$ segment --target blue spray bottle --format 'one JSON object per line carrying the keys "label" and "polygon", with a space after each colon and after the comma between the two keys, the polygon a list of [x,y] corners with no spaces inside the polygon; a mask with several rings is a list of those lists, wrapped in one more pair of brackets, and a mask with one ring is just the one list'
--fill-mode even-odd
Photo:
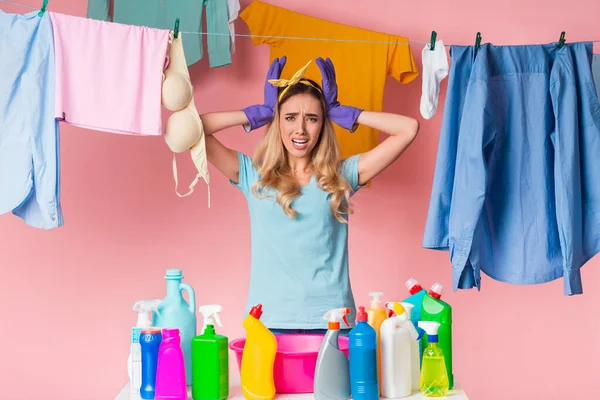
{"label": "blue spray bottle", "polygon": [[364,306],[360,306],[357,315],[357,322],[355,326],[349,333],[349,370],[351,390],[351,395],[353,400],[379,400],[378,368],[377,357],[377,334],[374,328],[368,324],[368,316]]}

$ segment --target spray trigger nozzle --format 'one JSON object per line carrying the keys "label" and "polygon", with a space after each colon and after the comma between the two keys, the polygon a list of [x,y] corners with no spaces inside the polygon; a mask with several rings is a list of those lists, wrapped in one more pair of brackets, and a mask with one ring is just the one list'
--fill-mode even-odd
{"label": "spray trigger nozzle", "polygon": [[405,322],[408,318],[406,311],[404,307],[401,303],[394,301],[389,301],[385,303],[385,307],[391,312],[395,313],[396,317],[400,317]]}
{"label": "spray trigger nozzle", "polygon": [[148,327],[152,326],[152,323],[148,313],[153,311],[160,315],[159,308],[162,303],[162,299],[156,299],[152,300],[140,300],[135,302],[132,308],[134,312],[138,312],[138,317],[136,325],[138,327]]}
{"label": "spray trigger nozzle", "polygon": [[215,320],[218,326],[222,326],[219,313],[222,312],[222,306],[217,304],[213,304],[211,305],[204,305],[199,307],[199,312],[202,314],[204,322],[204,326],[210,325],[214,325]]}
{"label": "spray trigger nozzle", "polygon": [[345,324],[349,327],[349,323],[347,317],[348,314],[350,314],[350,308],[336,308],[338,309],[333,309],[329,311],[324,315],[323,319],[328,320],[329,324],[329,329],[339,329],[340,324],[340,320],[343,320]]}

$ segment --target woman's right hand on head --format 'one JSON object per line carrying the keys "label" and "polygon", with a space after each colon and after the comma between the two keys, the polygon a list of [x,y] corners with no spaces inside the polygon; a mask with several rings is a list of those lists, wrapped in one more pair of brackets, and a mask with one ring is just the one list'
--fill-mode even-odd
{"label": "woman's right hand on head", "polygon": [[273,61],[268,71],[265,82],[264,93],[264,104],[253,105],[245,108],[243,110],[249,122],[249,125],[244,125],[244,129],[248,132],[263,126],[267,124],[273,120],[278,97],[278,88],[267,81],[279,79],[286,62],[286,56],[283,56],[281,59],[277,58]]}

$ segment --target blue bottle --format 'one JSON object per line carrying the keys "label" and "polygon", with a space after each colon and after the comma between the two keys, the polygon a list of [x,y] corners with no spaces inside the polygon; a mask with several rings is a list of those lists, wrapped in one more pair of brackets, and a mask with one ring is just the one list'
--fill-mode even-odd
{"label": "blue bottle", "polygon": [[349,367],[351,394],[353,400],[379,400],[378,366],[377,361],[377,335],[375,329],[368,324],[368,316],[364,306],[360,306],[357,315],[357,323],[353,329],[349,332]]}
{"label": "blue bottle", "polygon": [[157,328],[146,328],[142,330],[139,341],[141,349],[141,377],[140,398],[147,400],[152,400],[155,396],[157,363],[158,359],[158,353],[162,337],[161,330]]}
{"label": "blue bottle", "polygon": [[[411,317],[412,323],[419,332],[418,322],[422,320],[422,306],[424,297],[427,293],[418,282],[417,280],[411,277],[410,279],[405,282],[406,288],[409,290],[410,296],[403,300],[403,302],[409,303],[414,305],[412,310]],[[424,347],[423,341],[419,341],[419,359],[422,364],[423,353]]]}
{"label": "blue bottle", "polygon": [[[170,269],[166,271],[167,288],[166,295],[158,309],[158,313],[153,313],[153,325],[162,328],[178,328],[181,334],[181,346],[184,357],[186,377],[186,385],[191,387],[192,383],[191,352],[191,344],[192,340],[196,335],[196,328],[197,324],[195,310],[196,306],[195,293],[192,287],[188,284],[181,282],[183,278],[181,270],[177,269]],[[188,292],[189,305],[185,300],[182,295],[183,290]]]}

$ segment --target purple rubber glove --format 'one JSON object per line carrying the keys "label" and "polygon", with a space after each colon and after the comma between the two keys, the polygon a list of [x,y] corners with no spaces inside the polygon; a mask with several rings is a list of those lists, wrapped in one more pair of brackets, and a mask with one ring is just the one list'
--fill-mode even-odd
{"label": "purple rubber glove", "polygon": [[322,86],[327,108],[327,112],[330,119],[335,123],[348,131],[353,132],[358,128],[357,119],[363,110],[354,107],[341,105],[337,100],[338,88],[336,80],[335,71],[332,61],[328,58],[325,60],[319,56],[316,61],[321,71],[322,79]]}
{"label": "purple rubber glove", "polygon": [[248,119],[249,123],[244,125],[244,129],[248,132],[263,126],[267,124],[273,120],[278,97],[278,88],[267,81],[271,79],[280,79],[281,74],[286,62],[286,55],[280,59],[277,58],[273,61],[268,71],[265,83],[264,92],[264,104],[260,105],[254,105],[244,108],[243,111]]}

